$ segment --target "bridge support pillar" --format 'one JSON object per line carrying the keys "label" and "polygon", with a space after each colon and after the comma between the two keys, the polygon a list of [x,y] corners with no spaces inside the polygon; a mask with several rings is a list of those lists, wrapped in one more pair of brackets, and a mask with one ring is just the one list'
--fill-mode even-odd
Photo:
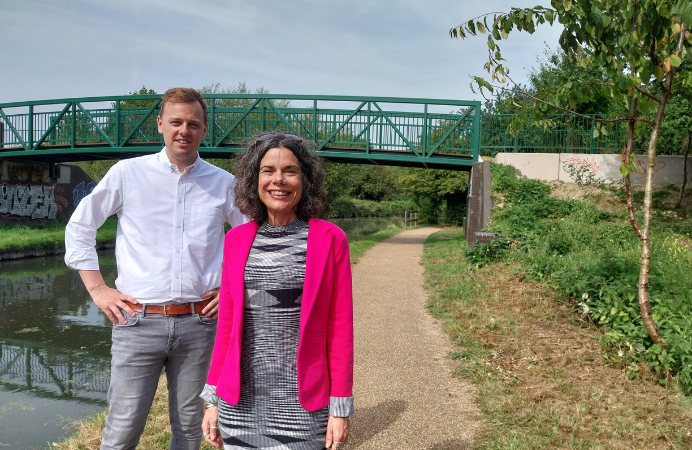
{"label": "bridge support pillar", "polygon": [[478,242],[488,242],[494,236],[489,233],[484,233],[480,230],[486,229],[489,225],[492,207],[492,201],[490,184],[491,180],[490,164],[487,160],[482,162],[474,163],[470,175],[470,185],[467,200],[467,214],[464,226],[464,231],[467,242],[467,246],[471,247]]}

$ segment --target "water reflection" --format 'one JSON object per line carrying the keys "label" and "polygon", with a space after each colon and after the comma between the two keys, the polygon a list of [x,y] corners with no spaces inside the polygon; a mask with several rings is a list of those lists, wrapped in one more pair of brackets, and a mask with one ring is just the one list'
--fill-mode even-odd
{"label": "water reflection", "polygon": [[[63,435],[63,426],[70,421],[105,409],[109,379],[110,357],[110,323],[91,300],[77,273],[65,267],[61,256],[0,262],[0,406],[0,447],[17,448],[38,448],[57,440]],[[100,259],[102,272],[107,283],[112,284],[115,277],[115,261],[111,252],[99,252],[104,256]],[[17,421],[31,411],[31,420]]]}

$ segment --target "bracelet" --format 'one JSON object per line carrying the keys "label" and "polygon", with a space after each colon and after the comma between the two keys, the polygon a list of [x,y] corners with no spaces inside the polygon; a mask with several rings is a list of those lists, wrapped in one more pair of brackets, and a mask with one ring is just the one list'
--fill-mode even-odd
{"label": "bracelet", "polygon": [[217,407],[217,404],[210,403],[205,401],[204,404],[204,408],[205,410],[213,407]]}

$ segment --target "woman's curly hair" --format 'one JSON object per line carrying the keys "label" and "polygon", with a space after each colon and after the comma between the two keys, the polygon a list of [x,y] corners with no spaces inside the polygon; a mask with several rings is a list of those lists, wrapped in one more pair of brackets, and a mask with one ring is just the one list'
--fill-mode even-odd
{"label": "woman's curly hair", "polygon": [[311,218],[318,218],[326,205],[327,198],[323,188],[325,172],[320,159],[309,144],[297,136],[280,132],[272,132],[262,134],[248,144],[245,151],[241,154],[233,169],[235,177],[235,204],[241,212],[254,221],[261,223],[267,220],[268,215],[266,207],[260,200],[258,188],[260,164],[267,151],[273,148],[282,147],[288,149],[295,155],[299,162],[302,174],[302,190],[301,197],[296,207],[296,213],[299,219],[307,221]]}

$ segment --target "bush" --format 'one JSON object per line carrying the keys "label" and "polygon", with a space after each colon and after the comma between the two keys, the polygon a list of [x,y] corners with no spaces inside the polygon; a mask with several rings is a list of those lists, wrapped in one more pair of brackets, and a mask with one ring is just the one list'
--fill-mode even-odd
{"label": "bush", "polygon": [[[520,245],[512,245],[509,239],[478,245],[466,253],[470,260],[479,264],[502,258],[514,258],[522,264],[528,278],[544,280],[573,303],[576,309],[604,330],[601,342],[608,358],[629,362],[629,367],[635,367],[638,361],[645,360],[663,383],[669,374],[675,374],[683,390],[692,394],[692,276],[692,256],[687,235],[691,227],[688,220],[654,225],[649,291],[653,316],[666,344],[664,348],[653,344],[641,320],[638,302],[638,286],[640,254],[639,242],[625,216],[598,210],[586,202],[551,198],[546,184],[520,177],[515,169],[495,164],[492,167],[494,195],[502,195],[505,205],[493,215],[490,229],[506,236],[522,236]],[[638,376],[638,370],[628,370],[628,377]]]}
{"label": "bush", "polygon": [[374,201],[353,199],[346,197],[338,197],[329,204],[328,210],[326,216],[330,218],[378,217],[403,217],[406,210],[414,210],[418,209],[417,205],[411,201],[405,200],[374,202]]}

